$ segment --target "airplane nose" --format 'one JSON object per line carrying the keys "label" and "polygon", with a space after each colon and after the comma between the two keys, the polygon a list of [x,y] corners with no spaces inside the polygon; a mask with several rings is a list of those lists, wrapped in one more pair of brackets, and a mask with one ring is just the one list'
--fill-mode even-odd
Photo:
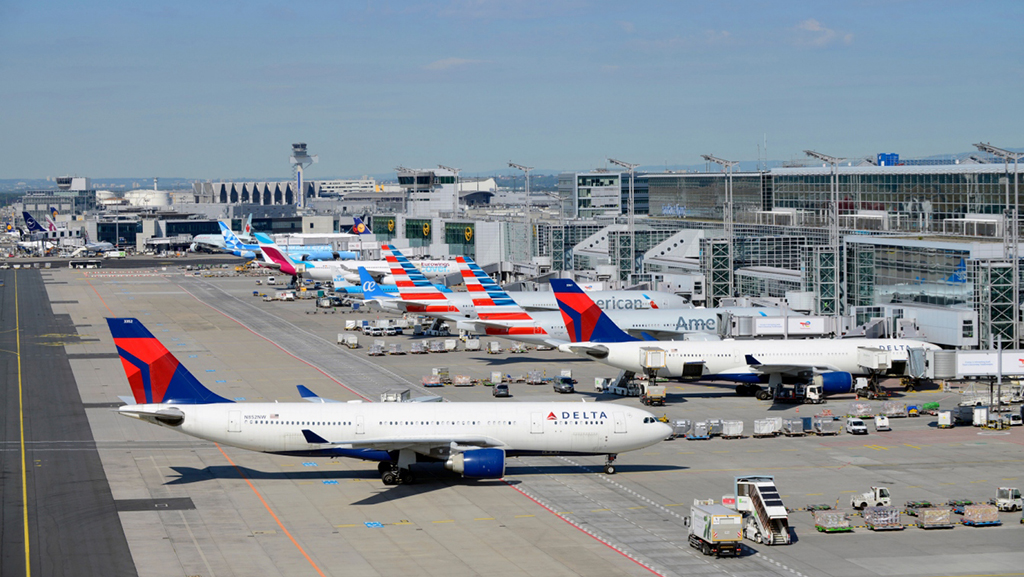
{"label": "airplane nose", "polygon": [[674,427],[666,423],[662,423],[658,422],[659,428],[661,432],[658,438],[661,439],[666,439],[673,433]]}

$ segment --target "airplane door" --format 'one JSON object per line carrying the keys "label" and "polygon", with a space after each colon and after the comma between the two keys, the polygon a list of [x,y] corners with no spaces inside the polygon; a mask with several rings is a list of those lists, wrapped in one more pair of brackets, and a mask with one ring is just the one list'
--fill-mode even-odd
{"label": "airplane door", "polygon": [[365,434],[364,423],[364,419],[362,415],[358,415],[356,418],[356,434]]}
{"label": "airplane door", "polygon": [[241,411],[229,411],[228,432],[240,432],[241,420]]}
{"label": "airplane door", "polygon": [[626,421],[623,412],[613,412],[614,428],[614,432],[618,434],[625,433],[627,432],[626,425]]}
{"label": "airplane door", "polygon": [[542,434],[544,431],[544,413],[531,413],[531,434]]}

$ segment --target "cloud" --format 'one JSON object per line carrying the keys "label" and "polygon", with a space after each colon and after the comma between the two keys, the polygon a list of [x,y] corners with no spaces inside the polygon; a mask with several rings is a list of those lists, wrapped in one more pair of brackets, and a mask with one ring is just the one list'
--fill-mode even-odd
{"label": "cloud", "polygon": [[619,24],[623,31],[629,34],[635,33],[635,25],[633,22],[625,21],[620,21]]}
{"label": "cloud", "polygon": [[855,36],[851,33],[840,32],[825,26],[815,19],[807,19],[797,24],[795,28],[795,40],[797,44],[816,47],[824,47],[839,41],[847,45],[851,45]]}
{"label": "cloud", "polygon": [[447,70],[455,68],[468,66],[478,64],[484,63],[487,61],[459,58],[445,58],[447,59],[438,60],[423,66],[423,70],[440,71]]}

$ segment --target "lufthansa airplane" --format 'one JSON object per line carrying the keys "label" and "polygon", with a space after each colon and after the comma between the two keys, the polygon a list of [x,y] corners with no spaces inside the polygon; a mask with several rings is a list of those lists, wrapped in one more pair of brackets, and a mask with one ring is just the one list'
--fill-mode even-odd
{"label": "lufthansa airplane", "polygon": [[605,474],[614,474],[616,454],[652,446],[669,436],[671,429],[648,412],[632,406],[607,403],[519,402],[372,403],[352,402],[328,402],[300,386],[299,393],[311,403],[235,403],[212,392],[199,382],[136,318],[108,318],[108,324],[134,396],[134,403],[120,407],[119,413],[195,437],[253,451],[301,457],[347,457],[377,462],[383,483],[389,485],[413,482],[413,463],[435,461],[466,478],[495,479],[503,477],[507,457],[538,455],[606,455]]}

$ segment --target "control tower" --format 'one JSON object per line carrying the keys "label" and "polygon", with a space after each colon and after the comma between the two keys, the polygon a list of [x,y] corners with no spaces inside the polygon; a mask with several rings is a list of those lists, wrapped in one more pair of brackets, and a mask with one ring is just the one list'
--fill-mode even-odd
{"label": "control tower", "polygon": [[303,171],[305,167],[318,162],[318,155],[309,156],[307,153],[307,147],[306,143],[294,143],[292,146],[292,154],[290,159],[296,178],[297,187],[296,191],[296,195],[297,208],[302,209],[304,206]]}

